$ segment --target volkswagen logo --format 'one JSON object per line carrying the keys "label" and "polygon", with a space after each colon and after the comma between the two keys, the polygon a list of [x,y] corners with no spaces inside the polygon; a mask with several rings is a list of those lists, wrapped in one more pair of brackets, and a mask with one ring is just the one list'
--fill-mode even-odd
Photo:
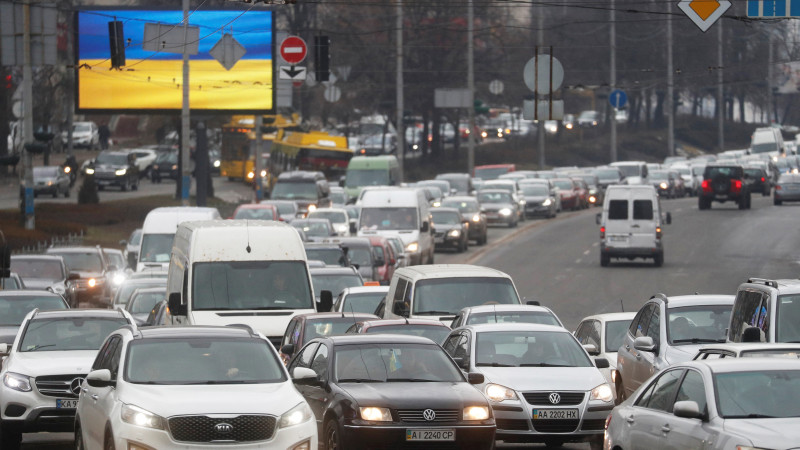
{"label": "volkswagen logo", "polygon": [[233,431],[233,427],[231,424],[225,423],[219,423],[214,426],[214,430],[218,433],[222,434],[226,434],[229,433]]}
{"label": "volkswagen logo", "polygon": [[559,404],[561,400],[561,398],[559,394],[554,392],[555,393],[550,393],[548,398],[551,404]]}
{"label": "volkswagen logo", "polygon": [[78,377],[73,379],[70,383],[69,389],[73,394],[77,396],[80,394],[81,390],[81,386],[83,382],[84,378]]}
{"label": "volkswagen logo", "polygon": [[431,421],[435,420],[436,415],[435,412],[431,409],[427,409],[423,411],[423,418],[427,421]]}

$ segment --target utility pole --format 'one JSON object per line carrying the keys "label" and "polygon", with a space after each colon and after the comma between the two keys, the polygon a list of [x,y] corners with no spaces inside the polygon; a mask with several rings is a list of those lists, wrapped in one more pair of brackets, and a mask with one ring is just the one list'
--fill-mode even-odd
{"label": "utility pole", "polygon": [[666,104],[668,112],[668,134],[667,138],[668,152],[668,156],[675,156],[674,127],[674,87],[673,50],[672,7],[671,2],[667,2],[667,47],[667,95]]}
{"label": "utility pole", "polygon": [[[612,92],[616,89],[616,44],[615,21],[615,0],[611,0],[610,17],[610,84],[609,91]],[[612,108],[610,126],[610,162],[617,162],[617,140],[616,113],[615,108]]]}
{"label": "utility pole", "polygon": [[403,61],[403,19],[402,0],[397,0],[396,8],[397,12],[396,37],[397,44],[396,53],[396,67],[397,71],[396,78],[396,99],[397,115],[396,120],[397,140],[399,160],[400,182],[404,181],[405,136],[404,110]]}
{"label": "utility pole", "polygon": [[[23,7],[23,100],[24,107],[23,130],[24,141],[25,145],[34,143],[33,130],[33,86],[31,60],[31,15],[30,0],[25,0]],[[22,175],[23,195],[23,205],[25,229],[31,230],[35,229],[35,223],[33,189],[34,185],[33,176],[33,159],[30,151],[24,146],[24,155]]]}
{"label": "utility pole", "polygon": [[263,169],[262,164],[262,135],[263,117],[260,113],[255,115],[254,125],[255,139],[254,151],[255,153],[253,176],[254,189],[255,203],[259,203],[263,197],[263,177],[260,175]]}
{"label": "utility pole", "polygon": [[181,125],[181,168],[182,172],[181,193],[181,201],[183,206],[189,206],[189,195],[191,184],[190,155],[190,116],[189,93],[189,64],[188,41],[189,9],[189,0],[182,0],[183,12],[184,44],[183,48],[182,85],[182,102]]}
{"label": "utility pole", "polygon": [[474,71],[474,11],[473,0],[468,0],[468,28],[467,41],[468,77],[467,81],[469,94],[468,109],[468,124],[469,130],[468,135],[468,153],[467,157],[468,169],[467,173],[472,174],[474,169],[475,159],[475,138],[474,134],[475,128],[475,109],[474,102],[475,94]]}
{"label": "utility pole", "polygon": [[767,87],[767,117],[768,123],[777,122],[777,117],[775,113],[774,103],[773,84],[774,47],[774,36],[770,29],[767,29],[768,37],[768,44]]}
{"label": "utility pole", "polygon": [[[537,133],[539,153],[539,170],[543,169],[546,163],[545,152],[545,134],[544,121],[540,118],[537,125]],[[544,31],[543,10],[543,6],[539,6],[537,21],[537,43],[539,48],[544,47]],[[536,107],[538,111],[538,103]]]}
{"label": "utility pole", "polygon": [[724,91],[723,84],[724,80],[723,63],[723,21],[719,20],[717,24],[718,29],[717,40],[718,71],[717,76],[717,102],[719,106],[718,123],[718,144],[720,152],[724,151]]}

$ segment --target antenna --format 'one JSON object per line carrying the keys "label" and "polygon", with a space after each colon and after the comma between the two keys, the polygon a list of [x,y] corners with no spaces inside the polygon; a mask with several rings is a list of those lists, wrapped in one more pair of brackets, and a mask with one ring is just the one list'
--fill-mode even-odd
{"label": "antenna", "polygon": [[[357,323],[355,316],[353,307],[352,302],[349,302],[349,306],[351,310],[351,316],[353,320],[355,326]],[[342,312],[342,316],[343,318],[345,317],[344,312],[344,308]]]}
{"label": "antenna", "polygon": [[247,218],[245,221],[246,226],[246,230],[247,244],[246,249],[247,253],[251,253],[251,248],[249,240],[249,221]]}
{"label": "antenna", "polygon": [[496,306],[497,305],[493,304],[493,311],[494,313],[495,323],[498,323],[497,315],[496,310]]}
{"label": "antenna", "polygon": [[624,304],[622,299],[620,298],[621,311],[624,312],[625,312],[624,308]]}

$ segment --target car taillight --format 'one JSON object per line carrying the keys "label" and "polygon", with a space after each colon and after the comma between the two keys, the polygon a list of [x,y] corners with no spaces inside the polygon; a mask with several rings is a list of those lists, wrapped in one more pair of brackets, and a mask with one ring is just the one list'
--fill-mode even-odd
{"label": "car taillight", "polygon": [[741,180],[731,180],[731,192],[734,193],[739,193],[741,192],[742,184]]}
{"label": "car taillight", "polygon": [[603,239],[605,238],[605,232],[606,230],[604,226],[603,225],[600,229],[600,238]]}
{"label": "car taillight", "polygon": [[710,180],[703,180],[702,185],[702,189],[704,193],[711,193],[712,191],[711,184]]}
{"label": "car taillight", "polygon": [[764,183],[765,181],[765,177],[761,177],[761,182]]}
{"label": "car taillight", "polygon": [[661,238],[662,234],[662,230],[661,227],[656,227],[656,236],[657,238]]}
{"label": "car taillight", "polygon": [[775,189],[777,190],[781,190],[782,189],[780,185],[776,185]]}

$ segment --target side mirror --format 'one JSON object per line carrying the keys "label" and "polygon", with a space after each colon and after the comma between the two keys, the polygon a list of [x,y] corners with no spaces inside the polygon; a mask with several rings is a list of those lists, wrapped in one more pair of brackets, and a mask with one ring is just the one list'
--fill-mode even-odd
{"label": "side mirror", "polygon": [[338,182],[338,184],[340,187],[344,187],[345,185],[346,180],[346,176],[341,176]]}
{"label": "side mirror", "polygon": [[673,408],[673,413],[676,417],[687,418],[702,419],[702,414],[697,403],[694,401],[679,401],[674,403]]}
{"label": "side mirror", "polygon": [[599,225],[601,224],[602,216],[602,214],[601,213],[597,213],[595,219],[596,217],[596,224]]}
{"label": "side mirror", "polygon": [[332,292],[329,290],[322,290],[320,294],[320,303],[318,308],[318,312],[327,312],[331,311],[333,305]]}
{"label": "side mirror", "polygon": [[589,355],[594,356],[599,355],[599,352],[600,353],[595,344],[583,344],[583,348],[586,350]]}
{"label": "side mirror", "polygon": [[1,345],[0,343],[0,354],[5,355],[6,355],[9,353],[10,345],[6,343],[2,343]]}
{"label": "side mirror", "polygon": [[86,381],[89,386],[97,388],[101,388],[115,386],[116,382],[111,380],[111,374],[110,370],[106,369],[99,369],[101,370],[96,370],[89,373],[86,378]]}
{"label": "side mirror", "polygon": [[385,264],[385,260],[383,259],[377,259],[374,265],[377,267],[384,266]]}
{"label": "side mirror", "polygon": [[748,343],[757,342],[762,342],[761,333],[760,327],[751,326],[746,328],[743,332],[742,337],[742,342]]}
{"label": "side mirror", "polygon": [[285,344],[287,345],[283,345],[280,349],[280,352],[290,357],[294,354],[295,348],[294,344]]}
{"label": "side mirror", "polygon": [[349,230],[351,234],[356,234],[357,232],[357,225],[355,221],[351,221],[349,224]]}
{"label": "side mirror", "polygon": [[316,383],[318,379],[317,373],[313,370],[309,368],[300,367],[296,367],[292,372],[292,378],[294,383],[304,385],[311,385]]}
{"label": "side mirror", "polygon": [[672,223],[672,217],[670,212],[667,212],[665,218],[665,223],[669,225],[670,224]]}
{"label": "side mirror", "polygon": [[187,309],[186,305],[182,304],[181,294],[177,292],[169,293],[168,300],[168,307],[170,311],[173,316],[185,316],[187,313]]}
{"label": "side mirror", "polygon": [[124,240],[120,240],[119,243],[120,246],[127,246],[127,241],[123,239]]}
{"label": "side mirror", "polygon": [[429,222],[425,221],[422,225],[420,229],[421,232],[428,232],[430,229]]}
{"label": "side mirror", "polygon": [[595,365],[598,369],[602,369],[609,368],[610,366],[608,359],[600,357],[601,358],[595,358]]}
{"label": "side mirror", "polygon": [[464,370],[468,370],[469,368],[469,362],[466,358],[460,357],[454,357],[453,359],[455,363],[456,363],[458,367]]}
{"label": "side mirror", "polygon": [[636,350],[648,352],[655,352],[656,346],[652,338],[648,336],[639,336],[634,341],[634,347]]}
{"label": "side mirror", "polygon": [[539,306],[542,304],[537,300],[529,300],[525,299],[525,303],[526,305],[535,306]]}
{"label": "side mirror", "polygon": [[409,310],[407,305],[403,302],[396,302],[393,306],[392,311],[394,314],[402,317],[406,317],[406,319],[409,315]]}
{"label": "side mirror", "polygon": [[473,385],[482,384],[484,383],[485,379],[484,374],[475,372],[471,372],[467,374],[467,376],[468,382]]}
{"label": "side mirror", "polygon": [[67,278],[67,281],[72,281],[80,279],[80,274],[75,272],[70,272]]}

